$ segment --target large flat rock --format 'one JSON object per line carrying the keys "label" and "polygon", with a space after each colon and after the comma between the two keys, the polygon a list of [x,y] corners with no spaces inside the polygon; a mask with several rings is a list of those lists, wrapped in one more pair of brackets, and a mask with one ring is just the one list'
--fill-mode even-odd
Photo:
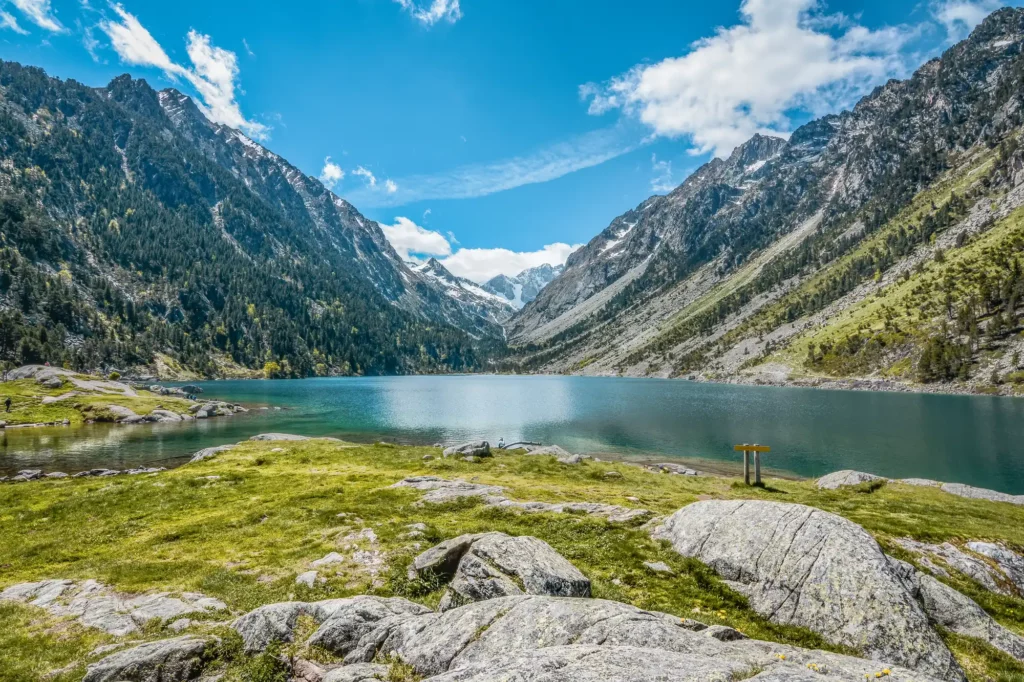
{"label": "large flat rock", "polygon": [[962,670],[930,624],[927,615],[893,569],[875,540],[862,527],[841,517],[807,506],[763,501],[706,501],[690,504],[666,519],[653,533],[656,538],[668,540],[682,556],[698,558],[713,569],[733,587],[747,596],[752,607],[775,622],[805,627],[819,633],[834,643],[850,646],[870,656],[886,660],[944,679],[964,679]]}

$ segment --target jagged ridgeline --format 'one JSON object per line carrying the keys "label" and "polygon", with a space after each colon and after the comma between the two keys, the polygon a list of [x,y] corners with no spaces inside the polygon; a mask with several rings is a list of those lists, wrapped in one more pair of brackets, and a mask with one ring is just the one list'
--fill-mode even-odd
{"label": "jagged ridgeline", "polygon": [[102,89],[50,78],[42,70],[0,61],[0,360],[21,364],[45,361],[81,369],[109,366],[179,368],[212,377],[246,369],[290,376],[472,371],[502,332],[497,324],[455,300],[401,262],[375,222],[282,159],[232,129],[209,122],[190,99],[173,90],[156,92],[143,81],[121,76]]}
{"label": "jagged ridgeline", "polygon": [[961,380],[983,383],[1020,380],[1024,243],[1024,156],[1020,143],[1024,113],[1024,10],[1004,8],[988,17],[969,38],[920,68],[910,79],[882,85],[847,112],[818,119],[796,130],[787,141],[758,135],[725,158],[709,162],[668,195],[654,197],[619,218],[570,259],[564,272],[513,320],[509,335],[516,352],[509,366],[540,371],[669,376],[696,374],[714,378],[744,374],[767,379],[801,376],[879,376],[928,382]]}

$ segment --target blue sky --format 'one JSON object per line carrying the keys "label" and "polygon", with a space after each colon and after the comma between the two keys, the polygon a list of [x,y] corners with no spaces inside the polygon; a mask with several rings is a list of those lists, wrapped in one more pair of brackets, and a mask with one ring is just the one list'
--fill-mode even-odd
{"label": "blue sky", "polygon": [[814,116],[844,108],[890,76],[899,78],[967,33],[999,0],[890,0],[886,1],[742,0],[698,3],[675,0],[340,0],[330,2],[202,1],[0,0],[0,57],[43,67],[52,75],[100,86],[125,71],[158,87],[176,86],[202,103],[211,118],[239,128],[335,190],[382,225],[395,247],[412,257],[439,256],[455,273],[479,280],[546,262],[562,262],[574,246],[590,240],[614,218],[655,193],[665,193],[713,155],[724,155],[755,131],[784,134]]}

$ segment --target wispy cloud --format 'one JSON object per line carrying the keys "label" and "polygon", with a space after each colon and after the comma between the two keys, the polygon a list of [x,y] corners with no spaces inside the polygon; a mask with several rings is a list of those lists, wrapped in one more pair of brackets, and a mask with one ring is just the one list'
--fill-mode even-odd
{"label": "wispy cloud", "polygon": [[239,70],[235,53],[212,45],[211,37],[191,29],[186,38],[186,51],[192,64],[190,69],[175,63],[137,18],[117,3],[110,6],[117,16],[117,20],[105,19],[99,23],[99,28],[109,37],[112,47],[124,63],[159,68],[168,77],[175,80],[182,78],[194,87],[201,100],[198,104],[208,118],[216,122],[241,130],[255,139],[266,140],[270,131],[266,125],[247,119],[242,113],[236,98],[236,92]]}
{"label": "wispy cloud", "polygon": [[539,150],[534,153],[489,163],[469,165],[432,175],[416,175],[396,178],[397,190],[387,195],[361,188],[347,193],[346,198],[358,205],[371,207],[396,206],[423,200],[476,198],[526,185],[546,182],[579,170],[595,166],[639,148],[643,143],[635,133],[622,126],[614,126],[573,138]]}
{"label": "wispy cloud", "polygon": [[416,20],[425,26],[429,27],[441,21],[449,23],[454,23],[462,18],[460,0],[432,0],[427,4],[413,0],[393,0],[398,4]]}
{"label": "wispy cloud", "polygon": [[0,28],[11,30],[21,35],[27,35],[28,31],[22,28],[15,17],[6,11],[0,10]]}
{"label": "wispy cloud", "polygon": [[64,33],[67,29],[57,20],[52,8],[50,0],[11,0],[12,4],[16,7],[33,23],[42,28],[55,33]]}
{"label": "wispy cloud", "polygon": [[453,249],[452,245],[459,243],[450,231],[445,235],[418,225],[408,218],[400,216],[395,218],[395,225],[381,225],[382,230],[394,248],[405,261],[416,261],[435,256],[451,273],[478,283],[484,283],[500,274],[515,276],[524,270],[544,264],[563,265],[571,254],[583,244],[571,245],[560,243],[548,244],[535,251],[515,251],[503,248],[465,248]]}
{"label": "wispy cloud", "polygon": [[797,109],[816,111],[846,106],[887,77],[903,75],[908,67],[901,51],[917,30],[909,26],[870,30],[843,16],[822,14],[819,0],[743,0],[739,23],[692,44],[684,55],[638,66],[604,83],[588,83],[580,86],[580,95],[594,116],[617,110],[649,127],[656,135],[689,140],[693,153],[724,155],[757,132],[776,134],[789,130],[788,112]]}
{"label": "wispy cloud", "polygon": [[656,154],[652,154],[651,159],[652,169],[654,176],[651,182],[651,189],[655,192],[669,192],[675,188],[678,183],[674,182],[673,175],[672,162],[658,159]]}

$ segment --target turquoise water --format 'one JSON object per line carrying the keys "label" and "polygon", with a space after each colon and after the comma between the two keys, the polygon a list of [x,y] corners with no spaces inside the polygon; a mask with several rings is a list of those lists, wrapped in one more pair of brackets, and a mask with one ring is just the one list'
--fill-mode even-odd
{"label": "turquoise water", "polygon": [[562,377],[446,376],[207,382],[204,397],[285,408],[179,425],[114,426],[8,431],[2,438],[0,470],[10,471],[28,467],[69,471],[102,466],[116,468],[145,464],[175,465],[199,448],[242,440],[256,433],[274,431],[333,436],[360,441],[388,440],[420,444],[483,438],[495,443],[499,438],[554,443],[576,452],[651,459],[696,458],[735,463],[734,443],[757,442],[772,446],[767,465],[803,476],[815,476],[846,467],[894,477],[924,477],[961,482],[1020,494],[1024,486],[1024,400],[989,397],[875,393],[724,385],[645,379]]}

